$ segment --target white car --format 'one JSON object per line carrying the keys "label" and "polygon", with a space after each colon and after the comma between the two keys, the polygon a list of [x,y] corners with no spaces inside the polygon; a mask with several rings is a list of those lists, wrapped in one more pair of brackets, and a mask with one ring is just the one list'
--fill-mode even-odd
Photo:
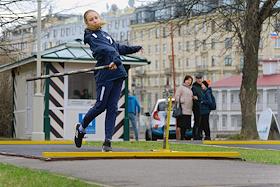
{"label": "white car", "polygon": [[[146,141],[152,140],[163,139],[164,135],[164,126],[166,125],[167,113],[167,105],[168,107],[167,99],[158,99],[151,113],[145,113],[147,114],[145,115],[150,117],[150,121],[147,127],[146,128],[145,137]],[[169,138],[173,139],[176,138],[176,118],[172,117],[172,115],[173,111],[171,111],[170,125],[169,132]],[[186,132],[186,138],[190,138],[192,136],[191,132]],[[175,99],[173,97],[172,102],[172,109],[175,103]]]}

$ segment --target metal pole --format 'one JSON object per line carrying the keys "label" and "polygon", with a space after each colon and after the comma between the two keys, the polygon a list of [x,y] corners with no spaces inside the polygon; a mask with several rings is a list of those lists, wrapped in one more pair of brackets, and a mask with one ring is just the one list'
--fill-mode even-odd
{"label": "metal pole", "polygon": [[167,115],[166,122],[164,128],[164,133],[163,146],[163,150],[169,151],[170,149],[169,143],[168,141],[169,137],[170,121],[171,116],[172,104],[172,97],[173,96],[169,95],[167,101],[168,104],[167,107],[168,105],[167,110]]}
{"label": "metal pole", "polygon": [[174,43],[173,38],[174,40],[173,36],[174,38],[173,31],[173,24],[171,21],[170,26],[171,33],[170,31],[171,42],[171,46],[172,52],[171,50],[172,54],[172,68],[173,84],[173,90],[175,94],[176,88],[176,78],[175,67],[174,52]]}
{"label": "metal pole", "polygon": [[129,123],[128,112],[128,79],[125,79],[125,112],[124,127],[124,131],[123,140],[125,141],[129,141],[130,139]]}
{"label": "metal pole", "polygon": [[[45,100],[44,104],[45,102],[44,117],[44,126],[45,140],[50,140],[50,125],[49,108],[49,100],[50,96],[49,89],[50,80],[48,77],[45,82],[45,95],[44,100]],[[46,74],[49,74],[49,68],[50,64],[48,62],[46,65]]]}
{"label": "metal pole", "polygon": [[[37,58],[36,69],[36,73],[37,77],[41,76],[41,0],[37,0],[38,4],[37,23]],[[36,86],[36,94],[41,94],[41,81],[39,80],[37,80],[35,84]]]}
{"label": "metal pole", "polygon": [[[35,94],[33,97],[32,114],[33,112],[32,121],[32,125],[33,127],[31,140],[45,140],[44,127],[43,119],[44,107],[44,95],[42,94],[41,87],[41,80],[37,80],[35,83],[36,91],[35,89]],[[37,26],[37,56],[36,71],[36,75],[39,76],[41,75],[41,0],[37,0],[38,6]]]}
{"label": "metal pole", "polygon": [[58,73],[50,75],[44,75],[36,77],[26,79],[26,81],[32,81],[42,79],[46,79],[54,77],[58,77],[67,75],[71,75],[76,74],[89,72],[93,71],[98,70],[109,68],[109,65],[103,65],[105,66],[100,66],[92,68],[87,69],[83,69],[79,70],[71,71],[64,73]]}
{"label": "metal pole", "polygon": [[280,87],[278,87],[277,96],[277,117],[279,132],[280,130]]}

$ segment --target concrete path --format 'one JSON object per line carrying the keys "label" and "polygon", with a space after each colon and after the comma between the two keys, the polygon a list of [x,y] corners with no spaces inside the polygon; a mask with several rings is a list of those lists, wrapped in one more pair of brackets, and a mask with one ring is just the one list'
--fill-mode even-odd
{"label": "concrete path", "polygon": [[222,187],[280,187],[280,165],[268,165],[251,163],[242,161],[230,160],[216,160],[194,159],[135,159],[121,160],[117,159],[111,160],[87,160],[65,161],[43,161],[35,159],[29,159],[17,157],[1,156],[0,154],[0,162],[36,169],[45,170],[58,173],[65,175],[79,178],[87,181],[91,181],[102,184],[102,186],[133,187],[166,187],[203,187],[214,187],[212,186]]}

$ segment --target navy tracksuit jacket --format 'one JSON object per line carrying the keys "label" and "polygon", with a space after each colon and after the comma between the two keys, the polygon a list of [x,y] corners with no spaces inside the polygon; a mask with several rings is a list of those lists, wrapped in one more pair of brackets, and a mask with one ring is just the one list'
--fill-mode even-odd
{"label": "navy tracksuit jacket", "polygon": [[91,121],[97,116],[101,113],[106,110],[105,125],[105,140],[111,140],[113,133],[116,119],[118,103],[121,91],[123,80],[127,78],[127,73],[123,65],[121,60],[120,55],[131,54],[139,51],[143,47],[139,46],[131,46],[121,45],[117,43],[111,38],[109,34],[101,30],[93,31],[86,29],[84,35],[84,43],[89,45],[92,52],[93,56],[97,61],[96,67],[99,66],[109,65],[112,61],[117,65],[117,69],[115,70],[104,69],[95,71],[94,74],[96,82],[96,90],[97,96],[95,105],[88,111],[83,119],[82,125],[85,129]]}

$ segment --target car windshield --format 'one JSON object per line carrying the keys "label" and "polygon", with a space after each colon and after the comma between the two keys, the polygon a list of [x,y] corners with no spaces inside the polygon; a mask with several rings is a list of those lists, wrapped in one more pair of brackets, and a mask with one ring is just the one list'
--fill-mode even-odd
{"label": "car windshield", "polygon": [[[161,101],[158,105],[157,111],[165,111],[166,109],[167,104],[164,100],[162,103]],[[174,107],[174,103],[176,102],[172,101],[172,109]]]}

